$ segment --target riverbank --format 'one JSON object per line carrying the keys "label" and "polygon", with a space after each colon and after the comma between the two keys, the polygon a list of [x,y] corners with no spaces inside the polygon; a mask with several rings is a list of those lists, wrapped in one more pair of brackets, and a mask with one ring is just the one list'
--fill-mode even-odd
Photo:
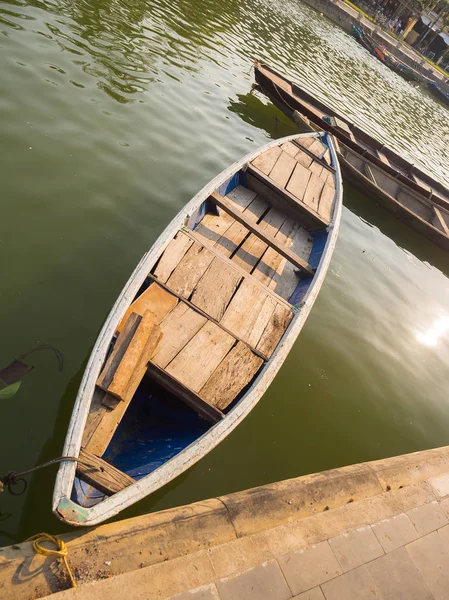
{"label": "riverbank", "polygon": [[[68,576],[58,559],[36,555],[30,542],[0,549],[0,594],[3,600],[27,600],[51,596],[56,600],[83,598],[117,600],[133,588],[133,599],[160,600],[191,590],[197,590],[187,597],[199,600],[260,598],[287,599],[307,591],[301,598],[323,599],[322,590],[326,592],[326,599],[360,597],[366,586],[374,587],[382,599],[382,592],[396,594],[394,586],[402,586],[406,593],[409,586],[449,590],[449,578],[437,573],[439,562],[449,558],[449,446],[306,476],[89,529],[82,529],[60,536],[67,544],[69,561],[79,585],[78,589],[68,589]],[[264,589],[264,595],[256,595],[257,589]]]}
{"label": "riverbank", "polygon": [[445,79],[443,73],[431,65],[418,53],[409,46],[389,35],[379,26],[367,18],[360,12],[346,3],[342,0],[303,0],[306,4],[320,12],[339,25],[348,32],[351,33],[352,25],[358,26],[362,25],[364,29],[368,31],[376,43],[380,44],[386,47],[389,52],[407,65],[416,70],[424,77],[433,81],[441,82]]}

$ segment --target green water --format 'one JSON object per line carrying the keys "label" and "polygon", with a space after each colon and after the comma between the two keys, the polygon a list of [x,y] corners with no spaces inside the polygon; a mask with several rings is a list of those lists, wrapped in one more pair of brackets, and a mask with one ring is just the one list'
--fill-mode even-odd
{"label": "green water", "polygon": [[[374,60],[344,32],[297,0],[278,1],[190,0],[117,1],[79,0],[13,0],[0,4],[1,162],[0,274],[1,366],[40,342],[52,343],[65,355],[65,369],[59,374],[54,357],[45,353],[34,355],[35,371],[26,377],[17,396],[1,403],[0,472],[24,469],[59,455],[84,366],[105,317],[134,266],[169,221],[200,187],[234,160],[272,138],[294,133],[294,127],[262,97],[250,96],[252,58],[261,57],[363,125],[368,130],[448,183],[448,110]],[[449,443],[448,361],[449,357],[449,257],[347,185],[340,236],[327,279],[306,326],[274,383],[245,422],[212,453],[166,488],[120,515],[125,517],[333,467]],[[51,514],[51,497],[55,474],[55,467],[34,476],[24,497],[0,496],[0,511],[13,514],[0,524],[0,543],[9,544],[44,530],[55,532],[65,529]]]}

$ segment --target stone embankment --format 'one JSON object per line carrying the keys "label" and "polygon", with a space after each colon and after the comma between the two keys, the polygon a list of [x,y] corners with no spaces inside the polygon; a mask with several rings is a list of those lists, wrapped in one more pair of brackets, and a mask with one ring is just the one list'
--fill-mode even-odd
{"label": "stone embankment", "polygon": [[306,600],[343,600],[375,596],[379,600],[390,598],[449,598],[449,446],[305,476],[164,511],[62,535],[69,552],[69,559],[79,587],[62,591],[67,585],[67,574],[58,559],[36,555],[28,542],[0,549],[0,597],[4,600],[28,600],[46,597],[52,600],[122,600],[125,596],[138,600],[159,600],[171,598],[178,600],[287,600],[291,598]]}
{"label": "stone embankment", "polygon": [[350,33],[352,29],[352,25],[358,26],[362,25],[363,29],[367,30],[376,42],[386,47],[388,51],[410,67],[416,70],[428,79],[439,82],[443,81],[444,77],[442,73],[431,65],[419,54],[409,46],[394,38],[387,33],[379,26],[369,20],[356,10],[344,2],[344,0],[302,0],[307,4],[321,13]]}

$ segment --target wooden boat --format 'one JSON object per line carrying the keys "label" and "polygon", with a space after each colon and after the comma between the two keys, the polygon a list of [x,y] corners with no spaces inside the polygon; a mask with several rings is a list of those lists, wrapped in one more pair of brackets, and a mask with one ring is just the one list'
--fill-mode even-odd
{"label": "wooden boat", "polygon": [[333,138],[326,132],[291,136],[270,143],[233,164],[202,189],[173,220],[137,266],[108,316],[93,350],[78,393],[64,448],[64,456],[76,458],[60,464],[54,492],[53,510],[58,518],[73,525],[92,525],[107,519],[166,484],[199,460],[230,433],[255,406],[279,370],[305,322],[323,282],[337,238],[342,204],[341,177]]}
{"label": "wooden boat", "polygon": [[[412,228],[416,230],[444,249],[449,250],[449,201],[434,194],[432,189],[424,188],[423,176],[419,177],[420,185],[410,185],[417,181],[399,173],[395,165],[387,157],[387,151],[384,147],[382,151],[367,146],[368,135],[364,134],[362,143],[359,137],[355,138],[355,133],[360,134],[358,129],[333,114],[329,116],[298,96],[299,88],[264,65],[256,63],[256,79],[260,90],[264,93],[284,112],[297,123],[308,126],[312,130],[317,127],[318,121],[328,124],[328,128],[340,133],[340,138],[346,142],[339,142],[339,161],[344,178],[375,199],[383,206]],[[305,113],[298,111],[299,105]],[[443,186],[438,186],[439,190],[444,190]],[[388,150],[389,155],[395,154]]]}
{"label": "wooden boat", "polygon": [[439,85],[435,82],[430,82],[427,84],[430,92],[435,96],[441,100],[446,104],[449,105],[449,87],[442,84]]}
{"label": "wooden boat", "polygon": [[445,186],[365,132],[292,82],[263,63],[255,61],[255,79],[258,87],[277,106],[287,115],[298,123],[304,123],[307,127],[311,126],[331,133],[343,144],[350,149],[361,155],[366,156],[370,163],[404,183],[415,191],[426,196],[431,196],[434,203],[447,208],[449,204],[449,191]]}

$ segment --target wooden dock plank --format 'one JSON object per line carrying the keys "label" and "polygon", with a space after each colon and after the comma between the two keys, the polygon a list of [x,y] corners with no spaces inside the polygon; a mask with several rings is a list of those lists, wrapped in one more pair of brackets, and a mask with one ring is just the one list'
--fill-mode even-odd
{"label": "wooden dock plank", "polygon": [[193,391],[197,392],[203,387],[207,380],[229,351],[235,342],[234,337],[227,333],[211,321],[208,321],[166,367],[166,371],[174,378]]}
{"label": "wooden dock plank", "polygon": [[177,234],[169,243],[162,254],[154,271],[155,276],[160,280],[165,283],[175,268],[188,250],[192,246],[193,242],[184,236]]}
{"label": "wooden dock plank", "polygon": [[120,491],[133,484],[136,480],[114,467],[104,460],[82,448],[81,449],[79,455],[80,462],[77,463],[76,474],[81,480],[91,485],[101,492],[107,495],[112,495]]}
{"label": "wooden dock plank", "polygon": [[312,209],[318,213],[318,208],[319,200],[323,186],[324,186],[324,180],[315,173],[312,173],[303,198],[304,203]]}
{"label": "wooden dock plank", "polygon": [[265,330],[259,342],[256,346],[258,350],[270,357],[276,347],[289,324],[292,318],[292,313],[279,304],[278,303],[273,315],[268,322]]}
{"label": "wooden dock plank", "polygon": [[163,369],[201,328],[206,323],[207,319],[203,316],[192,309],[188,305],[180,301],[173,311],[164,319],[160,325],[163,337],[162,341],[151,361]]}
{"label": "wooden dock plank", "polygon": [[210,266],[198,283],[191,298],[191,302],[216,320],[220,321],[230,300],[242,278],[242,276],[232,267],[217,257],[213,259]]}
{"label": "wooden dock plank", "polygon": [[311,174],[310,170],[301,164],[297,163],[290,179],[286,187],[287,190],[300,200],[302,200],[310,178]]}
{"label": "wooden dock plank", "polygon": [[119,332],[121,331],[128,319],[131,313],[135,313],[142,316],[146,310],[151,310],[155,315],[158,322],[161,322],[164,317],[175,307],[178,301],[177,298],[155,283],[152,283],[130,306],[126,312],[117,330]]}
{"label": "wooden dock plank", "polygon": [[168,287],[181,297],[189,298],[199,280],[205,272],[213,260],[213,254],[209,252],[206,248],[197,242],[195,242],[185,255],[169,278],[167,282]]}
{"label": "wooden dock plank", "polygon": [[297,163],[295,159],[289,154],[282,151],[276,163],[273,168],[269,174],[270,179],[274,181],[278,185],[282,188],[286,186],[290,178],[294,168]]}
{"label": "wooden dock plank", "polygon": [[200,396],[177,380],[164,370],[152,363],[148,364],[147,376],[153,379],[165,389],[183,401],[205,419],[213,423],[219,422],[224,416],[222,412],[217,408],[211,405],[200,397]]}
{"label": "wooden dock plank", "polygon": [[215,192],[210,195],[211,199],[230,214],[238,221],[245,225],[245,227],[287,259],[298,268],[301,272],[310,277],[313,277],[314,273],[312,267],[301,258],[297,256],[287,247],[283,244],[278,243],[275,237],[270,235],[265,229],[254,223],[252,223],[241,213],[237,213],[230,204],[225,197],[221,196]]}
{"label": "wooden dock plank", "polygon": [[253,378],[263,363],[262,359],[253,354],[244,343],[239,342],[228,354],[213,373],[201,390],[199,395],[210,404],[222,410],[228,406],[240,392]]}
{"label": "wooden dock plank", "polygon": [[323,188],[321,194],[319,202],[318,211],[321,216],[325,219],[330,221],[333,203],[335,196],[335,190],[327,182]]}
{"label": "wooden dock plank", "polygon": [[154,314],[150,311],[146,311],[143,316],[132,339],[125,352],[113,376],[112,380],[106,388],[98,382],[96,383],[110,394],[125,402],[130,402],[136,391],[145,373],[147,364],[155,353],[162,336],[161,329]]}
{"label": "wooden dock plank", "polygon": [[268,176],[273,168],[282,152],[281,148],[278,146],[276,146],[264,152],[254,159],[251,164],[253,165],[263,173]]}

